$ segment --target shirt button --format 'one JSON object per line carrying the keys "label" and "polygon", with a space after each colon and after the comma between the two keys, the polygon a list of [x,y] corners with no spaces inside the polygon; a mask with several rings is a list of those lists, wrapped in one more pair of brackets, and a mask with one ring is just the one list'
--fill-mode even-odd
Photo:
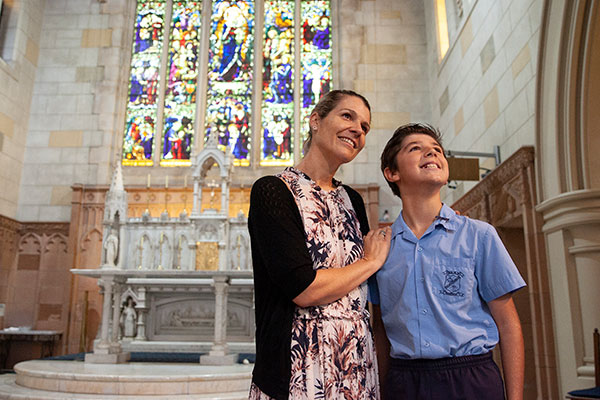
{"label": "shirt button", "polygon": [[423,250],[423,248],[422,247],[418,247],[417,251],[418,250],[420,252],[424,251]]}
{"label": "shirt button", "polygon": [[423,282],[426,280],[424,278],[420,278],[420,281]]}
{"label": "shirt button", "polygon": [[423,309],[422,312],[423,314],[427,314],[428,311],[425,309]]}
{"label": "shirt button", "polygon": [[425,347],[429,347],[430,345],[430,343],[429,342],[425,342],[424,345]]}

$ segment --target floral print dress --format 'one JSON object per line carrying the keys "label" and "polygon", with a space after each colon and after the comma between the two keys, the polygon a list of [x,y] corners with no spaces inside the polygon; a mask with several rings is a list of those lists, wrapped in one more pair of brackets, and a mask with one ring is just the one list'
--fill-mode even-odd
{"label": "floral print dress", "polygon": [[[296,307],[292,328],[290,399],[379,399],[379,390],[377,366],[374,343],[369,322],[369,314],[366,308],[367,284],[363,284],[343,297],[329,304],[304,308]],[[307,245],[315,269],[340,268],[359,260],[363,255],[363,240],[358,220],[349,197],[340,182],[335,181],[336,189],[326,192],[301,171],[290,167],[278,175],[287,185],[293,194],[303,220],[307,241]],[[251,399],[270,399],[253,384],[249,395]]]}

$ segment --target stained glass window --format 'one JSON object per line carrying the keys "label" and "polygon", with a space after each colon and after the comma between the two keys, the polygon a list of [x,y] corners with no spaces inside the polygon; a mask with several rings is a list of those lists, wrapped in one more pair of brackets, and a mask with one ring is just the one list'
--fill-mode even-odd
{"label": "stained glass window", "polygon": [[201,9],[201,3],[197,1],[176,1],[173,6],[173,15],[171,19],[171,24],[169,45],[168,74],[164,112],[163,148],[160,164],[166,166],[189,166],[192,149],[196,106],[196,92],[198,69],[198,53],[200,41]]}
{"label": "stained glass window", "polygon": [[[298,153],[293,146],[302,142],[307,132],[307,117],[319,98],[331,88],[331,13],[329,0],[213,0],[202,5],[202,0],[137,0],[122,155],[124,165],[151,166],[158,161],[161,166],[189,166],[193,155],[212,134],[216,136],[220,149],[233,153],[235,165],[285,166],[293,164]],[[255,7],[261,10],[260,30],[255,30]],[[262,50],[262,57],[254,58],[255,47]],[[202,40],[202,20],[207,24],[203,30],[209,35]],[[197,144],[198,137],[205,138]]]}
{"label": "stained glass window", "polygon": [[211,22],[211,31],[209,44],[207,110],[206,117],[206,139],[214,132],[218,137],[219,146],[224,150],[229,146],[234,156],[234,165],[248,166],[250,162],[251,133],[250,128],[252,85],[254,18],[254,2],[240,0],[236,1],[214,0],[212,9]]}
{"label": "stained glass window", "polygon": [[308,132],[308,116],[322,95],[331,89],[331,63],[332,59],[331,40],[331,25],[330,2],[325,0],[310,0],[302,2],[301,17],[301,28],[302,32],[301,55],[302,76],[301,99],[302,137],[304,141]]}
{"label": "stained glass window", "polygon": [[157,115],[158,94],[160,79],[160,59],[162,48],[165,5],[164,1],[156,0],[154,1],[139,1],[137,5],[137,15],[134,28],[134,39],[129,82],[129,90],[126,117],[126,124],[123,145],[123,165],[152,165],[156,121]]}
{"label": "stained glass window", "polygon": [[262,104],[261,153],[260,165],[293,165],[293,131],[294,111],[293,94],[294,50],[294,1],[265,1],[264,6],[265,13],[264,22],[263,55]]}

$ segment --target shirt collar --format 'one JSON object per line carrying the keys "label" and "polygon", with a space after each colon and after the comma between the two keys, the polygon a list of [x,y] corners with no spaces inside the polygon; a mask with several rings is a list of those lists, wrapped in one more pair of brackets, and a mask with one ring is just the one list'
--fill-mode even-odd
{"label": "shirt collar", "polygon": [[[456,230],[459,216],[455,213],[456,212],[444,203],[442,203],[442,207],[439,214],[436,218],[434,222],[435,226],[441,225],[444,229],[449,230]],[[392,231],[392,237],[410,230],[407,225],[403,218],[402,213],[398,217],[391,227]]]}
{"label": "shirt collar", "polygon": [[453,209],[448,206],[444,203],[442,203],[442,207],[438,216],[434,222],[436,226],[441,225],[447,230],[456,230],[457,226],[459,222],[459,217]]}

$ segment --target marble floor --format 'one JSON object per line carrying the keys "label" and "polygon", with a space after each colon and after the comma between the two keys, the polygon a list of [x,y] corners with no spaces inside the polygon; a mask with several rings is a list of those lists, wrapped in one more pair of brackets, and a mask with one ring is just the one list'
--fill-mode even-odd
{"label": "marble floor", "polygon": [[20,363],[15,366],[15,374],[0,375],[0,399],[21,400],[88,399],[212,399],[216,400],[247,399],[253,365],[236,364],[229,366],[210,366],[195,364],[171,363],[92,364],[76,361],[59,361],[35,360]]}

